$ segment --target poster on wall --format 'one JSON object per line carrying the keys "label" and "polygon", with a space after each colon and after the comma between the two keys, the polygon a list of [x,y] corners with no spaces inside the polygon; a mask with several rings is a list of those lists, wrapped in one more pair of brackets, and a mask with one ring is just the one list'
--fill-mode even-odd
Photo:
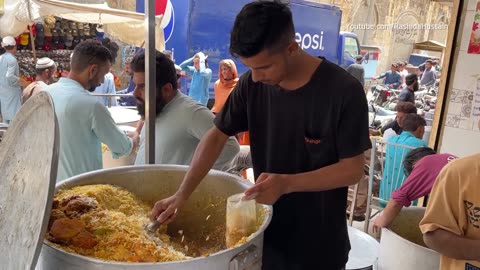
{"label": "poster on wall", "polygon": [[480,116],[480,76],[478,79],[477,77],[476,88],[474,92],[473,99],[472,116],[475,117],[479,118]]}
{"label": "poster on wall", "polygon": [[475,16],[474,14],[474,19],[471,32],[469,44],[467,53],[472,54],[480,54],[480,0],[477,1]]}

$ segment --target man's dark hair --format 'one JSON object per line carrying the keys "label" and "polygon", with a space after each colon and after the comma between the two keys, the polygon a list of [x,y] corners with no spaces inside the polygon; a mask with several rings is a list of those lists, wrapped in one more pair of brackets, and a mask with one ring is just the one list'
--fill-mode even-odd
{"label": "man's dark hair", "polygon": [[429,59],[424,62],[427,63],[433,64],[433,60]]}
{"label": "man's dark hair", "polygon": [[402,129],[405,131],[412,132],[416,131],[419,127],[424,126],[426,126],[426,122],[424,118],[421,116],[415,113],[411,113],[404,116],[402,124],[403,124]]}
{"label": "man's dark hair", "polygon": [[405,78],[405,82],[407,86],[408,86],[417,81],[418,80],[418,76],[414,73],[410,73],[412,74],[408,74]]}
{"label": "man's dark hair", "polygon": [[396,106],[396,111],[399,112],[411,114],[412,113],[416,114],[417,113],[417,109],[415,105],[413,103],[409,102],[398,102]]}
{"label": "man's dark hair", "polygon": [[118,44],[112,41],[108,38],[104,38],[102,41],[102,45],[106,47],[110,52],[112,56],[112,63],[115,63],[115,61],[117,57],[119,49],[119,48]]}
{"label": "man's dark hair", "polygon": [[98,64],[100,65],[108,62],[112,63],[113,60],[110,52],[107,48],[95,41],[88,40],[80,43],[75,47],[71,60],[71,70],[74,72],[81,72],[86,69],[89,65],[94,64]]}
{"label": "man's dark hair", "polygon": [[410,151],[406,156],[403,162],[405,176],[409,176],[411,173],[415,164],[419,161],[424,157],[430,155],[436,154],[436,153],[432,148],[428,147],[420,147]]}
{"label": "man's dark hair", "polygon": [[254,1],[244,6],[240,12],[236,17],[233,28],[231,32],[230,43],[230,53],[235,57],[251,57],[256,55],[265,49],[276,51],[285,47],[291,42],[295,40],[295,33],[292,15],[288,5],[275,1]]}
{"label": "man's dark hair", "polygon": [[[158,90],[167,83],[171,83],[174,89],[177,89],[177,75],[174,63],[170,60],[168,56],[162,53],[157,51],[156,54],[156,89]],[[131,63],[131,67],[134,72],[138,72],[145,73],[145,53],[141,53],[136,55],[133,59]]]}

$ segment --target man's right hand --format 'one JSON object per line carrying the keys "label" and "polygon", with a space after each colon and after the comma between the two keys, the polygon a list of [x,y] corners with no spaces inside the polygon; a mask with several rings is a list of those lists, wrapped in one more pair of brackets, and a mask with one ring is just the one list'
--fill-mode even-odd
{"label": "man's right hand", "polygon": [[168,224],[172,222],[177,216],[179,210],[184,204],[187,200],[176,194],[172,196],[162,200],[156,202],[154,206],[150,217],[152,221],[157,220],[161,224]]}

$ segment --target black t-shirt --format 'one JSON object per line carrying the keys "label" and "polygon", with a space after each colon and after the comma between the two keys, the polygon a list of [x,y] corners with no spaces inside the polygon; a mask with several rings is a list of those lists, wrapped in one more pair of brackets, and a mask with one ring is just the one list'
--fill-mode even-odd
{"label": "black t-shirt", "polygon": [[[311,171],[336,163],[341,159],[357,156],[371,147],[368,128],[368,110],[366,98],[361,84],[340,67],[322,58],[323,62],[318,67],[307,84],[293,91],[286,91],[279,87],[252,82],[250,70],[242,76],[226,102],[222,110],[215,118],[215,125],[227,135],[232,135],[249,130],[252,159],[256,179],[262,172],[288,174],[293,174]],[[281,197],[274,205],[273,218],[265,233],[265,238],[264,269],[339,269],[345,266],[350,248],[348,237],[345,214],[348,188],[344,187],[328,191],[292,193]]]}
{"label": "black t-shirt", "polygon": [[407,87],[403,88],[399,94],[398,99],[400,101],[407,102],[411,102],[411,103],[415,104],[415,95],[413,91],[412,91]]}
{"label": "black t-shirt", "polygon": [[386,130],[390,129],[390,128],[394,130],[397,135],[399,135],[401,134],[403,130],[402,129],[398,124],[397,119],[395,119],[384,125],[381,129],[381,133],[384,134]]}

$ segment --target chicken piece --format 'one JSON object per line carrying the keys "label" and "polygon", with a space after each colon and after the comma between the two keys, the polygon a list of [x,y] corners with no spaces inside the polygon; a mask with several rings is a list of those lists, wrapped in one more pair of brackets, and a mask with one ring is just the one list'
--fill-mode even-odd
{"label": "chicken piece", "polygon": [[90,249],[94,248],[97,244],[98,243],[94,235],[85,230],[83,231],[82,231],[71,239],[71,244],[78,247],[85,249]]}
{"label": "chicken piece", "polygon": [[62,218],[66,218],[67,217],[63,211],[59,209],[52,209],[49,220],[48,226],[48,230],[50,230],[54,222],[55,221]]}
{"label": "chicken piece", "polygon": [[95,205],[92,199],[82,197],[78,197],[73,199],[69,201],[65,207],[65,214],[70,217],[77,217],[77,216],[86,212],[93,208],[94,208]]}
{"label": "chicken piece", "polygon": [[66,207],[68,203],[72,200],[79,198],[81,197],[78,195],[74,195],[69,197],[68,197],[61,200],[60,203],[60,207],[64,208],[65,207]]}
{"label": "chicken piece", "polygon": [[52,209],[56,209],[59,208],[60,204],[60,201],[56,199],[54,199],[52,205]]}
{"label": "chicken piece", "polygon": [[50,235],[58,241],[64,242],[68,242],[72,238],[78,234],[86,228],[82,221],[75,219],[66,218],[62,218],[54,221],[51,227],[50,231]]}

